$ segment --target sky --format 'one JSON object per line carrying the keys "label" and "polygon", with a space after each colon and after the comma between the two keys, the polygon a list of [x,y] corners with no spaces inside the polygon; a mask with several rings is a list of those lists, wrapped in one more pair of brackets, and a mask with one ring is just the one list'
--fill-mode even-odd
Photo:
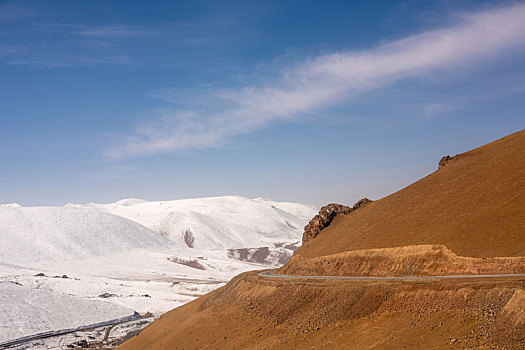
{"label": "sky", "polygon": [[228,195],[268,198],[319,206],[332,202],[351,204],[363,197],[381,198],[433,172],[442,156],[458,154],[525,128],[525,1],[291,1],[0,1],[0,202],[33,206],[112,201],[132,197],[150,200],[163,200]]}

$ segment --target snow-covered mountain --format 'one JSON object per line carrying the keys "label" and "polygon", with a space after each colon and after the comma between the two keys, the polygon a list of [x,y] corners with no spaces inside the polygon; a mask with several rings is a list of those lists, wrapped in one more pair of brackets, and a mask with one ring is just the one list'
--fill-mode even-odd
{"label": "snow-covered mountain", "polygon": [[26,267],[38,267],[39,262],[78,260],[112,254],[127,252],[133,249],[146,249],[153,250],[166,249],[173,245],[168,239],[134,222],[108,213],[90,209],[51,207],[1,207],[0,212],[0,238],[2,242],[0,250],[0,262],[10,262],[22,265]]}
{"label": "snow-covered mountain", "polygon": [[230,257],[264,264],[277,265],[284,263],[300,243],[304,226],[315,213],[314,208],[297,203],[277,202],[260,198],[250,199],[238,196],[219,197],[149,202],[143,200],[131,198],[108,204],[67,204],[66,207],[89,208],[108,212],[135,221],[173,241],[177,247],[187,247],[197,249],[228,250]]}
{"label": "snow-covered mountain", "polygon": [[303,226],[315,213],[314,208],[296,203],[276,202],[259,198],[251,199],[236,196],[219,197],[149,202],[137,199],[126,199],[110,204],[96,204],[92,203],[82,205],[68,204],[67,207],[75,207],[92,208],[104,211],[130,219],[172,240],[179,246],[186,246],[199,249],[231,249],[289,245],[301,241]]}
{"label": "snow-covered mountain", "polygon": [[[35,289],[56,293],[58,301],[67,294],[68,306],[78,301],[78,311],[85,307],[85,300],[98,301],[97,307],[105,310],[103,315],[120,317],[125,310],[159,314],[189,301],[220,286],[235,275],[244,271],[278,266],[285,262],[300,242],[303,227],[316,211],[305,205],[231,196],[210,198],[151,202],[134,199],[128,199],[109,204],[70,204],[63,207],[21,207],[17,205],[0,205],[0,281],[20,284],[36,301],[40,298],[51,306],[44,306],[50,317],[66,317],[63,311],[49,294],[30,291]],[[25,331],[6,329],[11,334],[28,334],[35,331],[48,329],[50,322],[41,322],[47,326],[40,329],[34,323]],[[2,299],[3,292],[0,288],[0,307],[8,307],[13,300]],[[0,323],[19,324],[14,320],[5,320],[0,315]],[[18,287],[8,287],[11,294]],[[10,336],[0,334],[0,340]]]}

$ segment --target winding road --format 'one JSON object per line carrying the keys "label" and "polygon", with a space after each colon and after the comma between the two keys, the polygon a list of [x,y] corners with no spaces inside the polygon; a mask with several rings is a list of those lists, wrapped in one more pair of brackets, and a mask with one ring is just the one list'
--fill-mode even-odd
{"label": "winding road", "polygon": [[274,278],[289,279],[305,279],[328,280],[400,280],[421,280],[444,279],[461,279],[484,278],[498,278],[521,277],[525,277],[525,274],[492,274],[470,275],[452,275],[430,276],[386,276],[382,277],[378,276],[326,276],[304,275],[281,275],[274,273],[278,270],[267,270],[259,273],[259,276]]}
{"label": "winding road", "polygon": [[[423,280],[446,279],[471,279],[494,278],[514,278],[518,277],[525,278],[525,274],[491,274],[469,275],[452,275],[430,276],[386,276],[382,277],[378,276],[327,276],[305,275],[284,275],[276,274],[276,270],[267,270],[259,273],[258,275],[263,277],[283,279],[303,279],[326,280],[351,280],[374,281],[400,281]],[[146,317],[136,314],[124,318],[81,327],[37,334],[0,343],[0,349],[5,349],[32,341],[80,331],[84,331],[106,326],[113,326]]]}
{"label": "winding road", "polygon": [[116,325],[138,320],[144,318],[151,317],[148,315],[142,315],[142,316],[137,313],[133,314],[133,315],[117,319],[115,319],[98,323],[69,329],[58,330],[45,332],[23,337],[3,342],[0,343],[0,349],[6,349],[27,343],[33,341],[54,337],[73,333],[82,331],[86,331],[108,326],[112,327]]}

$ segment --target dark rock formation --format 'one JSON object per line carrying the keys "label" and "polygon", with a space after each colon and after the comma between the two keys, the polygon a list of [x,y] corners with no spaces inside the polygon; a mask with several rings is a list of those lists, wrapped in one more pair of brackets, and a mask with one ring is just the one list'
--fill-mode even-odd
{"label": "dark rock formation", "polygon": [[169,260],[169,261],[187,266],[193,268],[201,270],[206,270],[206,267],[202,264],[196,259],[186,259],[173,256],[166,259]]}
{"label": "dark rock formation", "polygon": [[356,210],[362,206],[368,203],[372,202],[373,201],[367,198],[364,198],[360,200],[353,205],[352,210]]}
{"label": "dark rock formation", "polygon": [[314,217],[305,227],[302,240],[304,244],[317,236],[324,228],[328,227],[336,216],[340,214],[347,214],[372,201],[367,198],[363,198],[354,204],[354,206],[350,207],[339,204],[332,203],[325,206],[320,209],[319,214]]}
{"label": "dark rock formation", "polygon": [[115,297],[118,295],[111,293],[106,292],[101,294],[97,297],[102,298],[108,298]]}
{"label": "dark rock formation", "polygon": [[324,206],[320,209],[319,214],[315,215],[313,219],[305,226],[303,236],[303,244],[304,244],[314,238],[319,234],[321,230],[330,225],[336,215],[341,214],[346,214],[354,210],[348,206],[332,203]]}
{"label": "dark rock formation", "polygon": [[193,248],[194,246],[194,242],[195,238],[192,231],[190,229],[186,229],[183,233],[185,243],[189,248]]}
{"label": "dark rock formation", "polygon": [[268,262],[266,260],[270,253],[269,247],[261,247],[259,248],[246,248],[232,249],[228,249],[228,257],[234,259],[242,261],[264,264]]}
{"label": "dark rock formation", "polygon": [[440,169],[446,165],[449,162],[454,158],[449,155],[445,155],[447,156],[442,157],[439,162],[438,167],[438,169]]}

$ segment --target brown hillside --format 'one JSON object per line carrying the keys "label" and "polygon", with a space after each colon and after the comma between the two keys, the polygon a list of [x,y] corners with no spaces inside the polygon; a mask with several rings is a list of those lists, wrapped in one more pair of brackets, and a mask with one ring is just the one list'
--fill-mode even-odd
{"label": "brown hillside", "polygon": [[[251,272],[237,276],[225,286],[190,303],[169,312],[122,345],[122,349],[443,349],[523,349],[525,342],[525,276],[412,280],[355,280],[274,278]],[[525,130],[452,158],[442,158],[438,171],[398,192],[345,214],[338,215],[326,227],[319,216],[319,231],[314,224],[306,244],[296,251],[291,261],[281,269],[281,273],[308,275],[424,275],[502,273],[525,272]]]}
{"label": "brown hillside", "polygon": [[165,314],[119,348],[123,350],[180,349],[350,349],[522,349],[525,342],[525,319],[522,306],[525,301],[524,279],[493,279],[489,281],[447,280],[412,283],[353,282],[337,281],[283,281],[264,278],[252,272],[236,277],[224,287]]}
{"label": "brown hillside", "polygon": [[525,131],[523,130],[486,145],[454,157],[440,169],[415,183],[387,197],[369,204],[347,215],[340,215],[314,239],[302,246],[296,253],[306,257],[316,257],[353,250],[357,250],[427,244],[446,246],[459,256],[482,257],[525,256]]}
{"label": "brown hillside", "polygon": [[427,276],[505,274],[525,274],[525,257],[503,257],[477,258],[458,256],[442,245],[415,245],[402,247],[358,250],[311,258],[305,258],[297,254],[283,267],[278,270],[282,275],[331,276]]}

